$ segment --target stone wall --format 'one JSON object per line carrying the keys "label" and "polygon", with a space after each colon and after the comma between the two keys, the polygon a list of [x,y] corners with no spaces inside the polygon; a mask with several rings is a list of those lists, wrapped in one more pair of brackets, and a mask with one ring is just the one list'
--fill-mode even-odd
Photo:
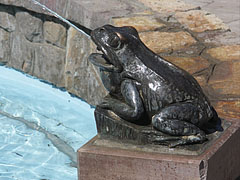
{"label": "stone wall", "polygon": [[19,70],[44,80],[57,86],[66,88],[70,92],[86,100],[91,104],[95,105],[106,93],[98,76],[97,71],[87,60],[88,56],[95,48],[90,40],[71,27],[69,27],[55,18],[47,15],[33,12],[23,8],[11,6],[0,5],[0,63]]}
{"label": "stone wall", "polygon": [[[107,0],[104,5],[102,0],[97,0],[93,2],[89,0],[79,1],[59,1],[63,3],[63,9],[58,7],[56,1],[46,1],[42,0],[39,2],[44,3],[64,17],[77,23],[89,28],[94,28],[109,23],[118,26],[130,25],[136,27],[140,34],[141,38],[146,45],[155,52],[170,61],[188,71],[194,76],[203,88],[217,110],[223,115],[239,118],[240,114],[240,83],[239,79],[240,75],[240,45],[239,38],[218,18],[214,14],[201,10],[200,7],[191,5],[178,0],[137,0],[129,1],[125,0],[119,1]],[[35,7],[21,1],[0,0],[0,43],[0,62],[50,82],[60,87],[64,87],[70,92],[86,100],[91,104],[96,105],[106,93],[105,89],[102,85],[98,75],[98,70],[90,64],[87,60],[88,55],[95,50],[94,44],[87,38],[75,30],[62,23],[55,18],[48,15]]]}

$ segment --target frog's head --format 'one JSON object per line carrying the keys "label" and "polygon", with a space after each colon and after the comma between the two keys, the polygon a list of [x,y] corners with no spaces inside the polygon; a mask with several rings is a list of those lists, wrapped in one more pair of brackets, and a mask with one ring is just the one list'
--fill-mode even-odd
{"label": "frog's head", "polygon": [[[101,55],[102,59],[102,62],[111,64],[115,67],[115,71],[121,72],[126,64],[130,60],[135,57],[135,52],[134,52],[141,41],[140,40],[138,33],[135,28],[127,26],[125,27],[116,27],[109,25],[105,25],[92,31],[91,36],[92,39],[96,45],[98,50],[99,50],[104,54],[97,54],[99,55],[98,60]],[[95,61],[95,65],[98,64],[101,68],[101,63],[96,63]],[[95,52],[95,57],[97,56]],[[103,60],[104,57],[104,62]]]}

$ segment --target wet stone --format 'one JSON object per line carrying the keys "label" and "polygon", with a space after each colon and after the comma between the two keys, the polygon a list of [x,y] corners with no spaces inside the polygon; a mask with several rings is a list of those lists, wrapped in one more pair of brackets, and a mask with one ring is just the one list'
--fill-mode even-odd
{"label": "wet stone", "polygon": [[240,45],[230,45],[226,46],[222,46],[214,48],[209,49],[206,51],[212,58],[222,61],[223,61],[240,60]]}
{"label": "wet stone", "polygon": [[217,30],[221,29],[224,30],[228,30],[229,28],[224,24],[222,20],[218,18],[213,14],[211,14],[205,11],[199,10],[190,10],[192,11],[182,12],[177,12],[175,15],[176,19],[186,28],[190,29],[191,31],[198,32],[203,32],[209,30]]}
{"label": "wet stone", "polygon": [[138,32],[149,31],[150,31],[165,27],[166,25],[157,21],[157,19],[151,16],[133,16],[135,17],[131,17],[115,18],[114,17],[113,22],[115,26],[120,26],[118,27],[125,26],[132,26],[136,28]]}
{"label": "wet stone", "polygon": [[148,48],[149,48],[157,54],[165,52],[171,52],[182,49],[187,48],[196,43],[196,41],[189,33],[185,32],[160,32],[157,31],[153,32],[144,32],[139,34],[141,39]]}

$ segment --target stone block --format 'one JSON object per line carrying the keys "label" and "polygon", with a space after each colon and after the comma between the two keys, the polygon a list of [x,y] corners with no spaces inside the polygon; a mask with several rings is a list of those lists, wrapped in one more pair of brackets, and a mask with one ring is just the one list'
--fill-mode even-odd
{"label": "stone block", "polygon": [[214,107],[220,116],[224,118],[235,118],[237,122],[238,120],[239,122],[240,112],[240,99],[238,98],[237,100],[237,98],[234,100],[235,99],[231,100],[220,100],[216,102],[212,103],[214,104]]}
{"label": "stone block", "polygon": [[10,51],[11,53],[10,44],[10,33],[9,33],[6,31],[0,28],[0,63],[6,64],[9,61],[10,57]]}
{"label": "stone block", "polygon": [[240,175],[239,166],[240,168],[240,145],[239,141],[240,135],[240,128],[239,123],[232,121],[232,125],[224,131],[222,135],[210,146],[205,151],[198,155],[181,155],[176,153],[178,149],[170,149],[171,153],[153,152],[146,151],[147,148],[132,146],[131,148],[124,143],[119,143],[112,141],[107,141],[104,143],[98,143],[102,140],[96,137],[78,150],[78,179],[91,180],[104,180],[109,179],[120,180],[164,180],[177,179],[182,180],[205,179],[209,180],[216,179],[220,180],[235,179]]}
{"label": "stone block", "polygon": [[207,60],[199,56],[197,57],[180,57],[168,56],[164,56],[165,59],[181,68],[185,70],[191,74],[193,74],[204,70],[208,68],[210,64]]}
{"label": "stone block", "polygon": [[199,40],[205,44],[210,45],[220,46],[223,45],[234,45],[239,44],[240,40],[240,36],[236,34],[238,33],[232,32],[228,32],[230,31],[224,32],[219,30],[217,31],[206,31],[201,33],[197,33],[196,36]]}
{"label": "stone block", "polygon": [[154,31],[154,30],[162,28],[166,26],[165,24],[161,23],[155,18],[151,16],[136,16],[132,17],[128,17],[116,18],[113,19],[113,23],[114,25],[119,27],[124,26],[132,26],[136,28],[138,32],[149,31]]}
{"label": "stone block", "polygon": [[170,52],[178,50],[187,48],[196,43],[196,41],[189,33],[185,32],[161,32],[155,31],[153,32],[144,32],[139,34],[141,39],[148,48],[149,48],[156,53]]}
{"label": "stone block", "polygon": [[207,81],[206,75],[210,68],[210,64],[207,59],[205,59],[199,56],[197,57],[191,57],[167,56],[163,56],[165,59],[181,68],[185,70],[191,74],[197,80],[201,87],[203,87],[206,85]]}
{"label": "stone block", "polygon": [[91,104],[94,105],[98,104],[102,98],[106,95],[106,91],[102,84],[98,74],[98,70],[87,60],[90,53],[94,52],[95,45],[93,48],[93,43],[83,35],[76,30],[71,27],[68,31],[68,36],[67,43],[68,41],[66,57],[65,72],[65,86],[68,91],[81,97]]}
{"label": "stone block", "polygon": [[[41,7],[33,2],[34,1],[22,0],[0,0],[0,2],[1,4],[10,5],[21,7],[23,7],[31,11],[33,11],[35,12],[49,15],[49,12],[45,10]],[[58,13],[59,15],[64,16],[66,11],[66,7],[68,2],[68,0],[50,0],[52,1],[46,0],[36,0],[40,3],[46,6],[52,10]]]}
{"label": "stone block", "polygon": [[[103,0],[96,0],[94,1],[90,0],[86,0],[84,1],[69,1],[66,14],[66,18],[71,20],[91,29],[94,29],[105,24],[109,23],[112,17],[124,16],[125,15],[132,11],[134,12],[134,6],[130,7],[129,7],[127,3],[123,1],[119,1],[105,0],[103,4]],[[139,6],[141,10],[143,8]]]}
{"label": "stone block", "polygon": [[41,16],[36,17],[36,16],[27,12],[22,11],[18,11],[16,14],[16,20],[18,24],[18,29],[24,36],[28,41],[33,42],[39,43],[43,42],[43,22],[40,17]]}
{"label": "stone block", "polygon": [[[23,70],[23,64],[26,62],[28,62],[28,64],[33,62],[35,57],[34,54],[34,47],[30,44],[28,42],[22,34],[17,31],[16,31],[12,33],[12,37],[11,42],[12,40],[10,58],[8,64],[10,66],[20,70]],[[24,69],[25,69],[27,73],[31,73],[29,66],[26,70],[26,64]]]}
{"label": "stone block", "polygon": [[160,0],[138,0],[144,4],[144,5],[149,7],[155,11],[159,12],[160,13],[173,13],[177,11],[186,11],[188,10],[197,8],[197,6],[194,6],[190,4],[185,3],[184,1],[178,0],[164,0],[158,1]]}
{"label": "stone block", "polygon": [[16,22],[16,20],[14,16],[13,8],[10,7],[0,6],[0,28],[1,28],[9,32],[11,32],[15,30]]}
{"label": "stone block", "polygon": [[227,61],[236,60],[240,60],[240,45],[229,45],[227,46],[222,46],[214,48],[209,49],[205,52],[208,54],[213,58],[218,60],[221,61]]}
{"label": "stone block", "polygon": [[208,82],[209,85],[218,93],[222,95],[231,95],[235,97],[240,97],[240,90],[239,92],[240,86],[240,61],[232,61],[228,62],[224,62],[216,65],[214,69],[213,73]]}
{"label": "stone block", "polygon": [[66,51],[53,45],[37,43],[33,43],[27,40],[24,35],[18,32],[15,32],[11,35],[13,36],[12,40],[11,57],[8,65],[15,68],[37,77],[45,80],[58,86],[63,87],[64,85],[64,75],[65,57]]}
{"label": "stone block", "polygon": [[[44,5],[55,12],[62,16],[64,16],[66,12],[66,11],[68,0],[50,0],[52,1],[46,0],[36,0],[40,3]],[[33,1],[27,1],[23,0],[22,5],[24,7],[31,10],[41,13],[45,14],[49,14],[49,12],[48,12],[32,2]]]}
{"label": "stone block", "polygon": [[44,33],[44,37],[45,41],[56,46],[63,48],[66,46],[66,42],[67,34],[66,28],[62,25],[54,22],[49,21],[45,21],[43,25]]}
{"label": "stone block", "polygon": [[49,82],[54,84],[59,87],[64,87],[64,81],[65,83],[64,76],[65,54],[66,54],[65,50],[55,47],[51,45],[45,45],[39,44],[41,45],[35,46],[34,51],[35,60],[34,61],[32,75],[45,80]]}
{"label": "stone block", "polygon": [[224,24],[222,20],[218,18],[213,14],[211,14],[205,11],[199,10],[189,10],[191,11],[183,12],[177,12],[175,15],[176,19],[186,28],[190,29],[191,31],[198,32],[203,32],[209,30],[228,30],[229,28]]}
{"label": "stone block", "polygon": [[203,89],[203,90],[205,94],[205,89],[204,89],[207,83],[207,79],[205,75],[203,74],[200,75],[196,74],[198,75],[194,75],[192,76],[196,79],[199,84]]}

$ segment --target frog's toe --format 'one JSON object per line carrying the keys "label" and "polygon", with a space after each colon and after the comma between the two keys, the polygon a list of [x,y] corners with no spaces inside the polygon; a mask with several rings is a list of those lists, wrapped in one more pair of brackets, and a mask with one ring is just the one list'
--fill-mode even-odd
{"label": "frog's toe", "polygon": [[167,145],[168,146],[174,142],[182,140],[180,139],[182,138],[175,136],[169,136],[163,137],[165,136],[158,136],[160,137],[156,137],[152,139],[152,142],[155,144]]}
{"label": "frog's toe", "polygon": [[179,145],[183,145],[197,143],[201,143],[207,140],[205,133],[201,132],[201,133],[195,135],[183,136],[182,135],[181,139],[174,142],[172,142],[169,144],[169,148],[170,147],[172,148],[177,146]]}
{"label": "frog's toe", "polygon": [[150,140],[153,144],[165,145],[168,146],[173,142],[175,142],[181,140],[181,137],[176,136],[162,135],[161,136],[155,135],[156,136],[152,136],[151,135]]}
{"label": "frog's toe", "polygon": [[110,107],[109,102],[105,101],[101,102],[98,106],[103,109],[109,109]]}

